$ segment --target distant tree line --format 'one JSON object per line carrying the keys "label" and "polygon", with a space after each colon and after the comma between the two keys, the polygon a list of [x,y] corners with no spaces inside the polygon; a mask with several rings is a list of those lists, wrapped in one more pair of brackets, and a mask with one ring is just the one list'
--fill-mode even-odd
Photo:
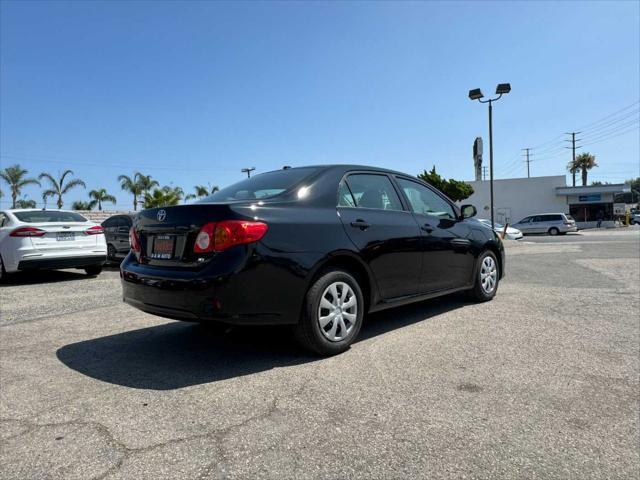
{"label": "distant tree line", "polygon": [[[41,173],[37,178],[28,176],[27,170],[17,164],[0,170],[0,177],[8,186],[12,202],[12,208],[36,208],[36,200],[21,197],[23,189],[30,185],[45,186],[41,194],[45,207],[49,198],[54,198],[56,207],[60,209],[64,206],[64,198],[72,189],[80,187],[87,189],[85,182],[77,178],[70,178],[75,174],[70,170],[66,170],[57,177],[49,173]],[[118,180],[122,190],[131,193],[133,209],[148,208],[177,205],[182,201],[205,197],[219,190],[217,186],[210,187],[202,185],[196,185],[193,193],[186,194],[181,187],[164,186],[160,187],[159,183],[149,175],[145,175],[140,172],[136,172],[132,175],[119,175]],[[116,204],[117,200],[115,196],[107,192],[106,188],[96,188],[88,192],[88,201],[73,201],[72,210],[91,210],[95,208],[102,210],[104,203]],[[0,190],[0,197],[4,196],[4,192]]]}

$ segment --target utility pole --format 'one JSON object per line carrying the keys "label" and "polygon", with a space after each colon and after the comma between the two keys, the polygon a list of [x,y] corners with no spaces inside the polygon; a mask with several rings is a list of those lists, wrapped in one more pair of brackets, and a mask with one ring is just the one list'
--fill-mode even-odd
{"label": "utility pole", "polygon": [[242,168],[241,171],[242,172],[247,174],[247,178],[250,178],[251,174],[251,172],[255,170],[255,167],[250,167],[252,168]]}
{"label": "utility pole", "polygon": [[571,135],[571,140],[564,140],[568,142],[571,142],[572,146],[564,148],[570,148],[572,151],[572,165],[571,169],[572,177],[572,186],[575,187],[576,185],[576,175],[577,171],[575,169],[576,149],[582,146],[576,146],[576,142],[581,139],[576,139],[576,135],[582,132],[566,132],[567,135]]}
{"label": "utility pole", "polygon": [[527,178],[530,178],[530,148],[524,148],[526,149],[522,149],[525,153],[525,157],[526,157],[525,161],[527,165]]}

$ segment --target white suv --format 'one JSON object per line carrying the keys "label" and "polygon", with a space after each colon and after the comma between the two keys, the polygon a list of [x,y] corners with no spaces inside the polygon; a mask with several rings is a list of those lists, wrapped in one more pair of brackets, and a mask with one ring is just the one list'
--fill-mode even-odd
{"label": "white suv", "polygon": [[90,275],[96,275],[100,273],[105,262],[107,249],[103,227],[92,222],[74,211],[25,209],[0,210],[0,279],[7,273],[43,269],[82,268]]}
{"label": "white suv", "polygon": [[547,233],[551,235],[565,234],[568,232],[576,232],[577,228],[574,220],[570,215],[563,213],[546,213],[544,214],[538,214],[529,216],[512,225],[512,227],[521,231],[525,234],[540,233]]}

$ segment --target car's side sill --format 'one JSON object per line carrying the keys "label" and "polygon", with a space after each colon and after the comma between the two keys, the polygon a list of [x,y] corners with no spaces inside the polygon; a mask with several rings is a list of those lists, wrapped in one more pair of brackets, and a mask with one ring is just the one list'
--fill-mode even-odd
{"label": "car's side sill", "polygon": [[470,289],[474,286],[471,284],[465,286],[442,290],[435,291],[424,294],[419,294],[406,296],[385,300],[371,307],[369,311],[370,313],[408,304],[442,296]]}

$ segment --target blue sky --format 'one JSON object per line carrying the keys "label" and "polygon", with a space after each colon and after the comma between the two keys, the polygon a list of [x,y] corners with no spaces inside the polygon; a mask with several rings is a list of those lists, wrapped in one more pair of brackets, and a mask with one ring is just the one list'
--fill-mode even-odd
{"label": "blue sky", "polygon": [[[620,112],[585,131],[585,150],[596,155],[600,164],[590,178],[614,182],[639,175],[640,149],[637,102],[640,98],[640,15],[638,2],[246,2],[19,2],[3,0],[0,4],[0,166],[19,163],[33,174],[71,169],[87,183],[87,190],[75,190],[65,198],[65,205],[86,197],[89,189],[103,186],[118,197],[118,205],[127,208],[132,200],[119,189],[116,176],[140,170],[165,184],[178,185],[189,191],[196,184],[226,185],[243,178],[239,168],[252,165],[259,172],[294,164],[359,163],[389,167],[415,174],[435,164],[441,175],[472,180],[472,141],[478,135],[487,139],[487,110],[466,97],[469,89],[480,86],[487,95],[501,82],[511,82],[513,91],[494,105],[495,164],[497,177],[526,176],[520,149],[542,145],[533,155],[532,175],[563,174],[571,153],[561,149],[560,135]],[[24,193],[40,202],[40,189],[29,187]]]}

